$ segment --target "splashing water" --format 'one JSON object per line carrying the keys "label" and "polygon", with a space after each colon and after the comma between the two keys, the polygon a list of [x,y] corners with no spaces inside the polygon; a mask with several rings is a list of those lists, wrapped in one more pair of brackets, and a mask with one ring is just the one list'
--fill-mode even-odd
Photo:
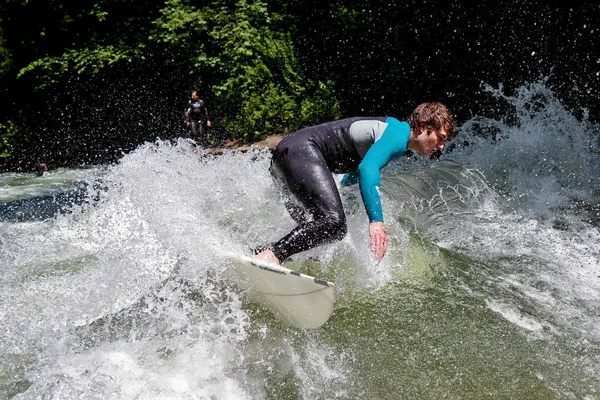
{"label": "splashing water", "polygon": [[499,398],[598,398],[600,379],[597,363],[600,353],[599,203],[600,171],[598,127],[572,117],[542,83],[521,88],[513,97],[493,92],[514,106],[516,116],[511,123],[476,116],[459,128],[456,147],[436,162],[415,158],[397,161],[383,171],[382,196],[391,249],[382,262],[376,265],[368,248],[367,220],[357,187],[340,188],[348,219],[348,235],[341,241],[296,255],[290,262],[293,268],[336,282],[337,298],[333,316],[321,329],[304,331],[288,327],[248,300],[229,272],[226,254],[280,238],[294,226],[268,174],[270,152],[258,149],[244,153],[204,154],[189,141],[145,143],[114,166],[52,172],[38,179],[26,174],[2,174],[0,193],[0,394],[10,399],[59,398],[236,399],[481,398],[483,392]]}

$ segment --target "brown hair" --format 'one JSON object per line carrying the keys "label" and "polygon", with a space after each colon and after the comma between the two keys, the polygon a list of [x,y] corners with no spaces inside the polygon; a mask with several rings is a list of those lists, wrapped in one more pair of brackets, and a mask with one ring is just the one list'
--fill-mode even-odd
{"label": "brown hair", "polygon": [[442,103],[436,102],[425,102],[417,106],[417,107],[407,119],[407,121],[412,129],[416,129],[424,125],[428,132],[428,134],[432,131],[438,131],[443,128],[446,130],[448,138],[452,138],[454,134],[456,123],[454,119],[446,107]]}

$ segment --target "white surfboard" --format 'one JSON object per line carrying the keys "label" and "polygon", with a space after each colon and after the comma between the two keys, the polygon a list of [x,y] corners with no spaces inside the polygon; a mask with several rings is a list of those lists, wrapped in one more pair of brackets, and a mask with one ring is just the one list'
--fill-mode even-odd
{"label": "white surfboard", "polygon": [[278,317],[295,327],[303,329],[318,328],[326,322],[333,312],[335,287],[333,283],[315,278],[289,269],[279,265],[267,263],[248,256],[236,255],[232,257],[232,264],[242,286],[247,290],[253,299],[269,309]]}

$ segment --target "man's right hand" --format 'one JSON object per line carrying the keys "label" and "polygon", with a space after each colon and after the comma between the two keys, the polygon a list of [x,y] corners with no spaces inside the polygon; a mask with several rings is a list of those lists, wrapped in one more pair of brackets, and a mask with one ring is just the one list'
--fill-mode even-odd
{"label": "man's right hand", "polygon": [[384,256],[387,250],[388,244],[388,239],[384,224],[383,222],[373,222],[369,224],[370,246],[371,251],[373,252],[378,262],[380,262]]}

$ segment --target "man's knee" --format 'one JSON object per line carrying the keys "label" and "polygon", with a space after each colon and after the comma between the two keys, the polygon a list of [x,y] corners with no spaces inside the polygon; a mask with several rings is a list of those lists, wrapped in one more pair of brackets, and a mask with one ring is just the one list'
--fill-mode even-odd
{"label": "man's knee", "polygon": [[329,234],[332,239],[336,240],[340,240],[344,238],[347,233],[347,226],[345,216],[346,215],[335,213],[326,217],[326,226],[324,226],[325,231]]}

